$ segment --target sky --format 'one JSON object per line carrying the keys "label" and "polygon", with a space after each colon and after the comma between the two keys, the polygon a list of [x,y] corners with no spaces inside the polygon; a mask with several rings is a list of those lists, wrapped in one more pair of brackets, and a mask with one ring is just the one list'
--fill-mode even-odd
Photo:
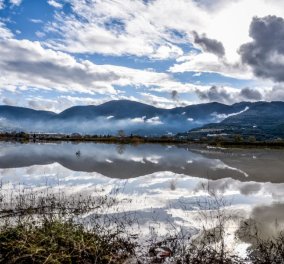
{"label": "sky", "polygon": [[27,107],[39,110],[59,112],[75,105],[97,105],[110,100],[129,99],[164,108],[211,102],[231,104],[243,101],[267,101],[284,100],[284,1],[280,0],[100,0],[0,0],[0,104]]}

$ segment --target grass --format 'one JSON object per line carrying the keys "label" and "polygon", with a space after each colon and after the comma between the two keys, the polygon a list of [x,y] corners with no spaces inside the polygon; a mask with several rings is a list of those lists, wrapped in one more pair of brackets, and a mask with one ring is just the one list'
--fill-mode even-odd
{"label": "grass", "polygon": [[[23,189],[17,190],[9,196],[6,191],[0,188],[0,263],[21,263],[25,264],[34,263],[79,263],[118,264],[122,263],[130,256],[134,254],[134,250],[135,244],[127,236],[123,236],[124,231],[122,226],[111,221],[112,228],[110,228],[110,219],[102,219],[101,212],[115,204],[115,200],[105,196],[94,197],[78,195],[74,196],[66,196],[61,191],[57,192],[46,189],[39,191],[29,190]],[[86,214],[91,215],[89,228],[85,226],[86,222],[83,221]]]}
{"label": "grass", "polygon": [[[118,201],[105,196],[98,197],[80,196],[68,197],[61,193],[55,193],[48,190],[38,192],[22,190],[9,197],[0,187],[0,263],[18,263],[22,264],[37,263],[83,263],[112,264],[139,263],[152,264],[162,263],[185,264],[239,264],[243,263],[260,264],[284,264],[284,233],[280,232],[278,236],[271,239],[263,240],[254,232],[254,241],[247,252],[247,258],[243,259],[235,255],[226,247],[225,240],[226,235],[225,228],[233,217],[224,211],[225,201],[208,190],[209,196],[208,200],[196,201],[200,217],[199,223],[204,222],[204,226],[198,236],[184,239],[180,237],[169,237],[163,241],[145,245],[141,245],[136,236],[127,233],[127,225],[131,225],[131,221],[126,217],[118,221],[102,214]],[[91,216],[87,225],[84,220],[86,215]],[[247,229],[253,227],[252,222],[249,226],[244,225]],[[128,262],[132,258],[135,262]],[[244,234],[249,233],[245,229]]]}
{"label": "grass", "polygon": [[38,226],[32,224],[15,226],[16,227],[7,227],[0,232],[0,262],[9,264],[16,263],[28,264],[31,263],[80,263],[116,264],[123,263],[128,256],[133,253],[133,245],[127,241],[120,239],[115,235],[111,236],[106,236],[100,235],[94,230],[86,231],[82,225],[76,224],[71,222],[53,221],[46,221]]}
{"label": "grass", "polygon": [[280,231],[280,233],[276,238],[263,240],[264,239],[257,239],[256,244],[257,245],[252,246],[248,251],[248,255],[251,262],[257,264],[255,263],[262,264],[283,264],[284,262],[284,233]]}

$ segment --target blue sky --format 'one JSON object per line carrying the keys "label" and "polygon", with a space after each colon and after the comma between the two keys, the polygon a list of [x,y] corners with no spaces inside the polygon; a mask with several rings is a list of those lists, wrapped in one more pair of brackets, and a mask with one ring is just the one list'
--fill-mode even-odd
{"label": "blue sky", "polygon": [[[178,106],[215,101],[230,104],[241,101],[284,100],[283,84],[284,64],[283,38],[284,26],[284,2],[274,0],[217,0],[213,1],[201,0],[154,0],[150,1],[136,0],[0,0],[0,84],[1,104],[22,106],[59,112],[74,105],[99,104],[110,100],[129,99],[167,108]],[[268,35],[271,35],[271,43],[266,41]],[[259,31],[259,25],[265,29]]]}

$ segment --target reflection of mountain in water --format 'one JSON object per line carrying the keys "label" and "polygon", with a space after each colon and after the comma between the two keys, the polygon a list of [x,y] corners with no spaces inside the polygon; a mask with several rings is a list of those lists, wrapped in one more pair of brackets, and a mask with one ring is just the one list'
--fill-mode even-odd
{"label": "reflection of mountain in water", "polygon": [[[30,188],[41,188],[47,185],[56,191],[58,186],[67,195],[105,195],[116,198],[120,202],[108,211],[108,217],[113,216],[122,220],[126,213],[136,216],[141,227],[145,230],[149,227],[149,223],[154,223],[159,231],[161,226],[174,225],[181,227],[183,231],[200,227],[200,216],[197,212],[197,208],[208,210],[208,202],[211,198],[214,205],[214,198],[206,195],[208,189],[223,198],[222,207],[227,207],[231,215],[236,217],[236,231],[239,226],[239,218],[246,219],[248,215],[253,220],[257,220],[262,236],[265,237],[270,234],[276,234],[275,226],[276,220],[278,226],[283,228],[284,224],[283,204],[284,200],[284,183],[265,183],[249,181],[250,182],[241,181],[230,178],[224,178],[217,180],[210,180],[182,175],[171,172],[158,172],[148,175],[125,180],[108,178],[95,172],[83,172],[70,170],[56,163],[45,165],[38,165],[27,167],[4,169],[0,169],[0,178],[4,188],[14,186],[17,190],[19,183]],[[241,239],[250,242],[246,236]]]}
{"label": "reflection of mountain in water", "polygon": [[138,146],[126,145],[82,143],[78,144],[63,143],[59,144],[18,144],[2,143],[0,153],[0,168],[11,168],[58,163],[67,168],[74,171],[96,172],[112,178],[126,179],[146,175],[160,171],[170,171],[175,173],[204,178],[215,179],[226,178],[230,177],[244,181],[251,180],[255,181],[274,182],[283,182],[282,173],[284,166],[284,152],[273,150],[263,150],[259,151],[253,150],[224,151],[208,150],[204,148],[196,149],[190,149],[186,146],[169,146],[153,144],[143,144]]}

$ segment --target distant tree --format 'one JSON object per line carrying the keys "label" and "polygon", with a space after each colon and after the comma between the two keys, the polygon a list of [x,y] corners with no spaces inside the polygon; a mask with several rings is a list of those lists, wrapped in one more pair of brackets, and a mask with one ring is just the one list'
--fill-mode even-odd
{"label": "distant tree", "polygon": [[256,141],[256,140],[255,136],[249,136],[249,138],[248,139],[250,143],[255,143]]}
{"label": "distant tree", "polygon": [[118,134],[117,132],[118,136],[119,137],[125,137],[126,135],[124,130],[118,130]]}
{"label": "distant tree", "polygon": [[243,141],[243,137],[239,134],[234,136],[235,142],[239,143]]}

